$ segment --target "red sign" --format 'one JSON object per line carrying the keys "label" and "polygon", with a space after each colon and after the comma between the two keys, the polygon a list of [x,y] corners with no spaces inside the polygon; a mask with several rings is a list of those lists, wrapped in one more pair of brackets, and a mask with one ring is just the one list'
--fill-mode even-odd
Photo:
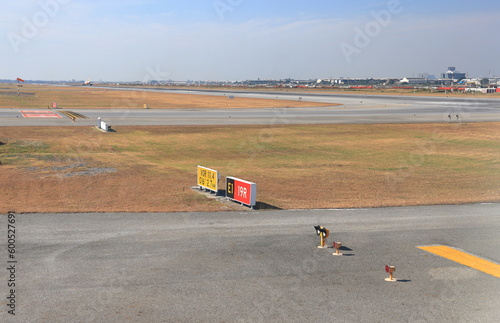
{"label": "red sign", "polygon": [[390,272],[390,268],[387,264],[385,268],[385,269],[388,274]]}
{"label": "red sign", "polygon": [[242,203],[251,206],[256,206],[256,184],[251,182],[246,181],[232,177],[227,177],[226,182],[226,196],[231,199]]}

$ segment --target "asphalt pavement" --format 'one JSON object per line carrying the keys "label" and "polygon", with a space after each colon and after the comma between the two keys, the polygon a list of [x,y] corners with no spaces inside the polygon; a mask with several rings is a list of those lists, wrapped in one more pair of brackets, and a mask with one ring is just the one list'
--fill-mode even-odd
{"label": "asphalt pavement", "polygon": [[[7,216],[3,216],[0,260],[3,264],[0,274],[0,288],[4,304],[0,313],[0,321],[7,322],[376,322],[497,322],[500,315],[500,279],[483,272],[424,251],[416,247],[435,244],[450,246],[494,262],[500,263],[500,204],[475,204],[456,206],[430,206],[366,209],[310,210],[151,214],[20,214],[15,216],[15,266],[15,316],[8,313],[8,289]],[[320,224],[332,231],[327,243],[342,241],[344,256],[332,256],[333,249],[318,249],[319,239],[312,226]],[[395,265],[397,282],[386,282],[385,265]]]}
{"label": "asphalt pavement", "polygon": [[196,95],[230,96],[254,98],[331,103],[331,107],[287,108],[229,109],[104,109],[71,109],[71,111],[85,115],[90,119],[77,119],[73,121],[67,117],[61,118],[23,118],[18,109],[0,109],[0,126],[44,126],[95,125],[99,117],[113,126],[126,125],[261,125],[284,124],[336,124],[349,123],[353,124],[384,123],[475,122],[500,121],[500,99],[483,99],[456,97],[427,97],[356,95],[332,94],[282,93],[211,91],[141,89],[145,91],[155,91],[180,93]]}

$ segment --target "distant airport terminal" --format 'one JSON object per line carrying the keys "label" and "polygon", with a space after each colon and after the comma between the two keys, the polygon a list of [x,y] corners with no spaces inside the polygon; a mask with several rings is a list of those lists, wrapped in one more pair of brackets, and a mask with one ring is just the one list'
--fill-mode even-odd
{"label": "distant airport terminal", "polygon": [[[27,80],[26,83],[45,84],[57,84],[91,86],[94,85],[115,85],[138,86],[142,85],[153,86],[178,86],[195,87],[212,86],[228,87],[285,88],[351,89],[355,90],[378,89],[425,89],[435,91],[445,91],[476,92],[489,93],[500,92],[500,77],[495,76],[473,77],[469,77],[468,73],[460,72],[454,67],[448,67],[447,71],[443,73],[438,77],[432,74],[426,73],[418,73],[417,76],[405,76],[397,78],[385,77],[387,78],[365,78],[333,77],[310,79],[305,80],[288,78],[286,79],[263,79],[239,81],[210,81],[200,80],[196,81],[190,80],[185,81],[167,80],[150,80],[146,82],[95,81],[90,78],[86,80],[76,80],[78,79],[53,81],[41,80]],[[0,83],[12,83],[17,80],[5,79],[1,79]]]}

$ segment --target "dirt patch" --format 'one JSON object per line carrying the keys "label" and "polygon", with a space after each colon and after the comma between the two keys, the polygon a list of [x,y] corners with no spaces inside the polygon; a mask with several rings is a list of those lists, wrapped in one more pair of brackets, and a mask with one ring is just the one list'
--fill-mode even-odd
{"label": "dirt patch", "polygon": [[13,91],[0,91],[0,96],[34,96],[37,94],[33,92],[18,92],[20,93]]}
{"label": "dirt patch", "polygon": [[34,173],[38,175],[49,176],[65,177],[82,176],[94,176],[102,174],[117,172],[117,169],[112,167],[91,167],[88,163],[80,162],[62,166],[35,166],[27,167],[25,171]]}
{"label": "dirt patch", "polygon": [[300,208],[370,207],[433,204],[447,204],[500,201],[500,123],[486,123],[456,124],[365,125],[284,125],[262,126],[191,126],[119,127],[118,132],[110,134],[101,133],[90,127],[0,127],[0,141],[7,144],[0,146],[1,173],[0,211],[15,210],[19,212],[153,212],[226,210],[227,206],[195,193],[191,188],[196,182],[196,166],[201,165],[218,170],[222,175],[220,185],[224,186],[225,176],[234,176],[258,183],[257,201],[268,208],[294,209]]}

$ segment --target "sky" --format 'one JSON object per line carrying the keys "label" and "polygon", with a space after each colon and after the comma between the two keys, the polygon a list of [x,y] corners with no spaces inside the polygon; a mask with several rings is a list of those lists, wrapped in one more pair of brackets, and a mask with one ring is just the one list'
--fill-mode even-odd
{"label": "sky", "polygon": [[270,0],[191,0],[180,1],[140,0],[21,0],[17,1],[3,1],[0,16],[0,79],[56,80],[131,81],[174,80],[200,80],[239,81],[253,79],[309,79],[342,77],[361,78],[399,78],[416,76],[422,72],[440,76],[451,65],[473,77],[500,76],[500,1],[431,0],[355,0],[274,1]]}

